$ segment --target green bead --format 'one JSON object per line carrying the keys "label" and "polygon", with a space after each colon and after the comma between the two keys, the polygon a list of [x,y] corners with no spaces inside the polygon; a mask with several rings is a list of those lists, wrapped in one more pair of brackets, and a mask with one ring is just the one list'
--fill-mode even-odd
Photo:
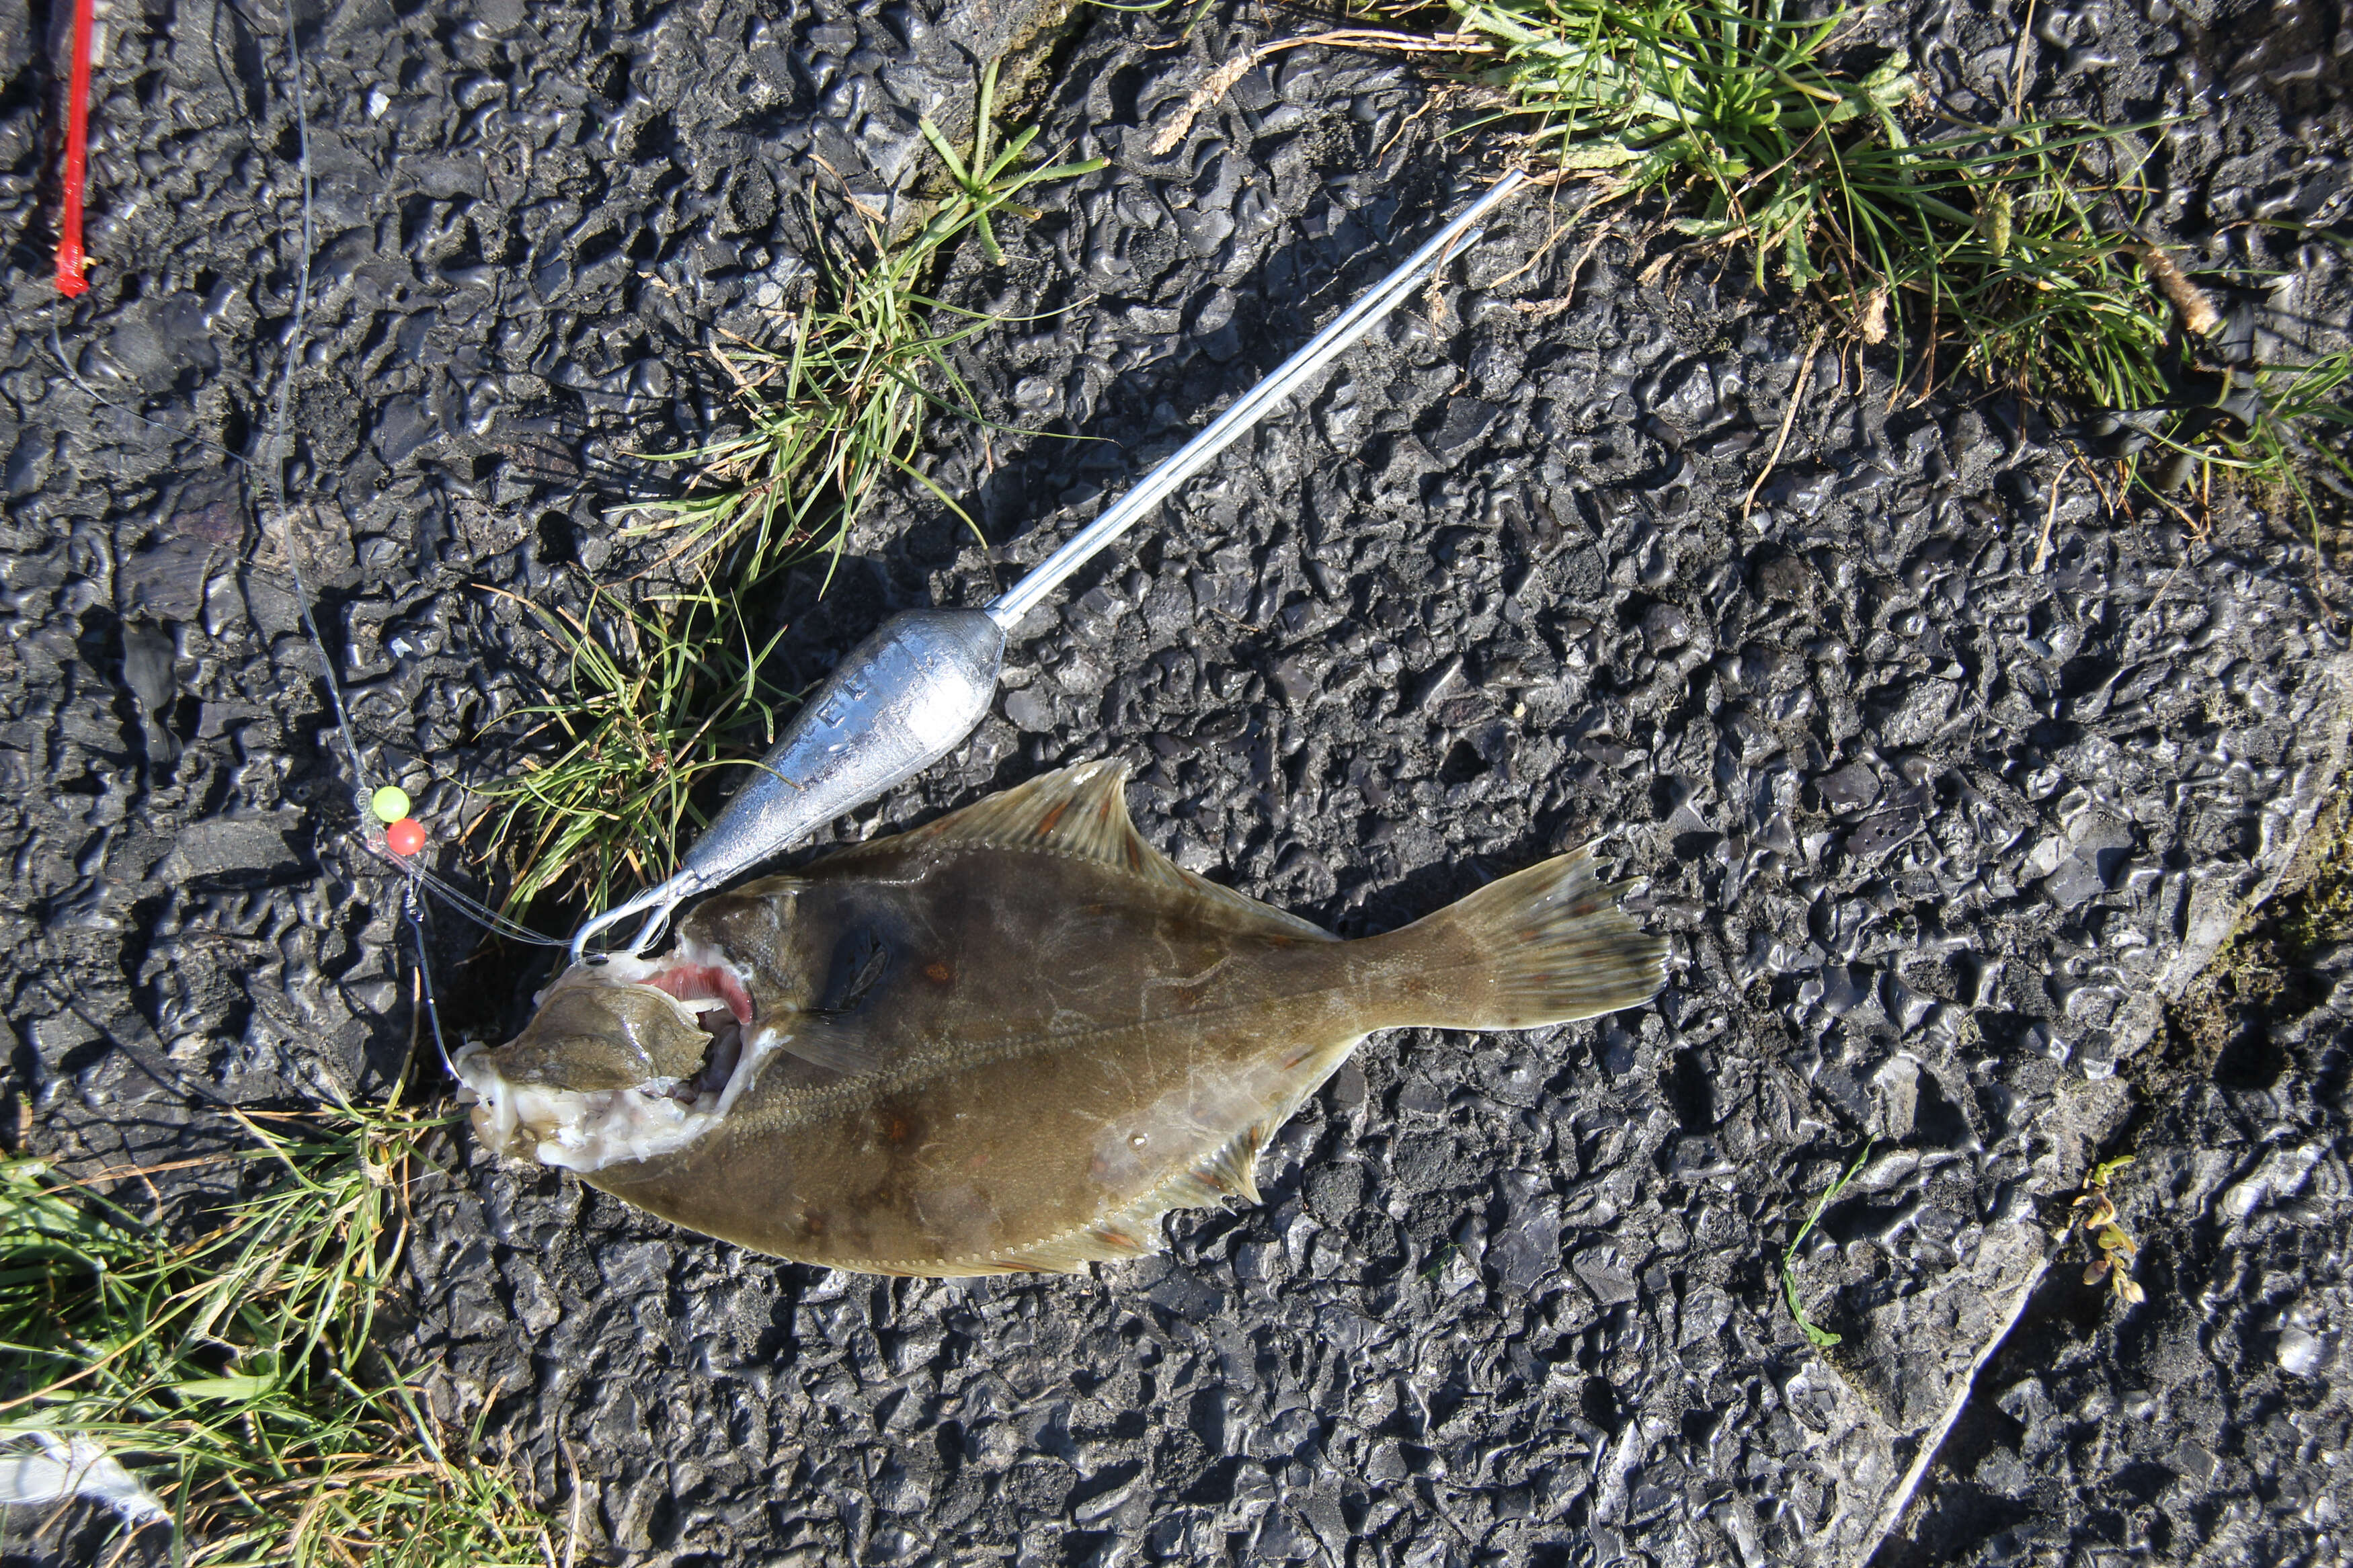
{"label": "green bead", "polygon": [[380,821],[388,825],[410,815],[412,803],[407,794],[398,786],[389,784],[375,790],[370,799],[370,809]]}

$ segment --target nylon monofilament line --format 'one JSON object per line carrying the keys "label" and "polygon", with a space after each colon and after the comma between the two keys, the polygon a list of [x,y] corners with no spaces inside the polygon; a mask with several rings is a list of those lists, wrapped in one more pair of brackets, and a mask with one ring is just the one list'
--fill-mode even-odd
{"label": "nylon monofilament line", "polygon": [[[306,321],[310,275],[309,252],[315,232],[306,155],[302,205],[304,250],[298,263],[297,309],[291,323],[297,339],[281,365],[269,435],[269,492],[284,539],[291,514],[282,483],[283,431],[295,349]],[[389,857],[364,833],[353,836],[361,847],[425,889],[462,918],[501,938],[528,945],[562,947],[567,940],[533,931],[472,898],[413,858]],[[88,383],[67,351],[53,306],[47,324],[47,347],[59,374],[97,406],[206,450],[253,476],[257,462],[218,442],[111,399]],[[343,742],[353,761],[354,797],[364,803],[375,790],[315,620],[312,595],[290,542],[287,552],[301,623],[329,692]],[[289,51],[297,67],[295,102],[299,145],[308,149],[307,107],[299,79],[299,47],[289,37]]]}
{"label": "nylon monofilament line", "polygon": [[[284,480],[285,434],[292,376],[302,351],[311,287],[314,226],[311,146],[301,56],[291,5],[286,8],[284,31],[298,136],[301,226],[294,310],[288,331],[273,404],[266,467],[267,480],[278,520],[280,544],[296,588],[298,609],[320,671],[353,772],[353,805],[364,821],[374,787],[330,656],[317,626],[313,600],[296,545]],[[401,914],[411,933],[418,973],[418,996],[444,1069],[454,1075],[431,977],[427,936],[417,892],[422,866],[398,864],[406,880],[401,895]]]}

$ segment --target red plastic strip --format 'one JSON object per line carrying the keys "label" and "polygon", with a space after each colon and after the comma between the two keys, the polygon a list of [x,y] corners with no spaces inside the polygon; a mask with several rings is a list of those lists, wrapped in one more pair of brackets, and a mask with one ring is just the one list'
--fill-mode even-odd
{"label": "red plastic strip", "polygon": [[63,197],[56,257],[55,285],[62,294],[77,298],[88,289],[86,272],[89,262],[84,250],[83,222],[87,171],[88,108],[90,94],[92,36],[94,28],[93,0],[76,0],[62,177]]}

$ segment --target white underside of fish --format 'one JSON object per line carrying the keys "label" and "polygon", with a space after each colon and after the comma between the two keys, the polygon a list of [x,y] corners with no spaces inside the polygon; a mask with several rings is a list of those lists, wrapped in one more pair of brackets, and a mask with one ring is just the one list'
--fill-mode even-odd
{"label": "white underside of fish", "polygon": [[[750,1026],[741,978],[717,951],[689,942],[658,961],[613,956],[597,971],[602,983],[650,986],[691,1026],[714,1007],[735,1014],[740,1047],[723,1085],[697,1088],[679,1078],[653,1078],[631,1088],[578,1092],[506,1079],[489,1060],[489,1047],[476,1042],[461,1047],[451,1065],[475,1106],[474,1122],[496,1148],[512,1149],[518,1131],[537,1140],[533,1155],[540,1163],[586,1173],[617,1163],[651,1159],[689,1146],[720,1125],[737,1100],[757,1078],[761,1062],[783,1042],[780,1030]],[[723,1052],[724,1040],[714,1037],[714,1056]]]}

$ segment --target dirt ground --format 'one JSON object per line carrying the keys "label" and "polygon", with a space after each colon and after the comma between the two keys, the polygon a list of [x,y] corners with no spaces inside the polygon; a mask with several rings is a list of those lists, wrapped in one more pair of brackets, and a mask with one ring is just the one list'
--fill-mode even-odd
{"label": "dirt ground", "polygon": [[2339,1551],[2342,1496],[2330,1470],[2353,1428],[2338,1362],[2348,1301],[2343,1244],[2348,1022],[2353,1016],[2353,863],[2341,799],[2298,870],[2304,881],[2229,945],[2168,1016],[2166,1030],[2132,1066],[2133,1111],[2109,1149],[2135,1161],[2116,1186],[2136,1194],[2120,1211],[2142,1251],[2134,1267],[2147,1305],[2118,1314],[2079,1278],[2094,1249],[2080,1237],[2060,1255],[2017,1325],[1976,1378],[1975,1390],[1905,1529],[1880,1551],[1879,1563],[2008,1562],[2102,1549],[2159,1560],[2325,1562]]}
{"label": "dirt ground", "polygon": [[[2211,531],[2117,516],[2041,414],[1998,389],[1898,399],[1890,359],[1810,343],[1811,321],[1724,258],[1677,251],[1654,206],[1578,221],[1569,197],[1517,207],[1425,309],[1398,316],[1018,632],[1000,702],[966,748],[833,832],[843,841],[922,821],[1064,762],[1124,757],[1139,828],[1181,863],[1350,936],[1393,928],[1551,850],[1599,839],[1675,951],[1670,986],[1648,1009],[1525,1036],[1377,1036],[1267,1151],[1258,1209],[1175,1216],[1166,1256],[1077,1279],[894,1283],[784,1265],[677,1232],[554,1173],[498,1166],[460,1138],[423,1187],[394,1358],[581,1528],[580,1561],[640,1563],[1323,1562],[1343,1564],[2334,1561],[2344,1529],[2347,1061],[2353,999],[2340,799],[2353,683],[2334,570],[2273,497],[2228,495]],[[1237,49],[1299,25],[1288,12],[1217,11],[1187,38],[1171,17],[978,4],[300,5],[315,180],[316,291],[294,375],[290,518],[251,484],[290,320],[301,226],[279,13],[199,1],[116,20],[94,120],[91,294],[68,309],[48,288],[47,5],[0,0],[0,837],[9,1122],[69,1168],[179,1156],[220,1136],[187,1087],[248,1104],[381,1083],[410,1039],[393,877],[354,847],[343,765],[285,563],[301,560],[363,742],[435,830],[435,868],[491,894],[479,793],[531,754],[521,710],[563,689],[562,657],[494,587],[565,605],[639,565],[613,509],[673,480],[642,457],[705,433],[723,405],[700,353],[721,331],[757,334],[843,191],[881,203],[920,165],[914,115],[969,116],[974,59],[1027,47],[1042,145],[1111,161],[1005,226],[1006,263],[959,251],[946,295],[1005,318],[958,362],[1001,431],[941,422],[926,472],[979,520],[987,545],[910,484],[869,512],[829,592],[808,578],[761,612],[787,685],[807,685],[894,608],[983,602],[1256,380],[1492,177],[1494,163],[1396,59],[1303,47],[1253,68],[1166,154],[1155,134]],[[2142,123],[2163,227],[2224,285],[2232,352],[2287,355],[2343,346],[2350,18],[2316,6],[1959,4],[1878,9],[1857,47],[1906,48],[1950,113],[1985,121],[2009,100]],[[2147,1302],[2119,1310],[2050,1231],[2095,1160],[2124,1151],[2115,1188]],[[459,1027],[511,1030],[548,970],[441,920],[439,970]],[[1820,1351],[1782,1304],[1779,1261],[1804,1213],[1869,1138],[1873,1153],[1794,1262]],[[77,1561],[98,1523],[10,1517],[0,1561]],[[1773,474],[1744,510],[1805,370],[1807,389]]]}

